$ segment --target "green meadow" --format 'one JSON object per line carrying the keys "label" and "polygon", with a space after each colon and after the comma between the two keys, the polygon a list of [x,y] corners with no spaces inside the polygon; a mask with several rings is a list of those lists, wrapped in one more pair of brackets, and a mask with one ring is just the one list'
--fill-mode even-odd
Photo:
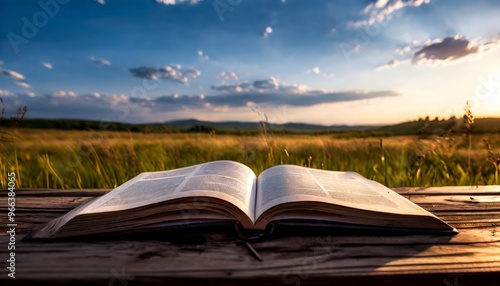
{"label": "green meadow", "polygon": [[485,134],[473,134],[470,143],[468,135],[459,133],[445,136],[432,135],[371,137],[367,136],[348,136],[344,133],[320,134],[276,134],[266,132],[250,135],[238,135],[209,133],[189,133],[157,134],[134,132],[109,132],[19,128],[2,130],[0,145],[0,185],[5,189],[9,172],[16,172],[18,188],[114,188],[144,171],[168,170],[216,160],[233,160],[248,165],[257,174],[270,167],[281,164],[291,164],[329,170],[354,171],[390,187],[464,185],[477,185],[498,184],[498,154],[500,150],[500,135],[495,133]]}

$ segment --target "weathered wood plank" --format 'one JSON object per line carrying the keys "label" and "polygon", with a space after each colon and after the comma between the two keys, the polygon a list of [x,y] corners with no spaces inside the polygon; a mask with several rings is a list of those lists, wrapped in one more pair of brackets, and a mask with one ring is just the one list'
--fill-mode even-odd
{"label": "weathered wood plank", "polygon": [[475,211],[482,212],[488,211],[491,215],[498,216],[500,213],[500,196],[480,195],[405,195],[406,198],[422,207],[423,208],[431,212],[447,212],[466,211],[470,214],[474,214]]}
{"label": "weathered wood plank", "polygon": [[[498,285],[498,277],[493,273],[480,273],[481,280],[478,280],[478,273],[470,272],[450,275],[445,273],[423,274],[401,275],[393,274],[388,280],[387,275],[359,276],[354,275],[346,277],[326,277],[318,275],[306,275],[298,274],[292,277],[275,276],[269,277],[263,277],[256,275],[250,279],[244,278],[231,277],[232,272],[228,272],[223,276],[201,279],[194,277],[190,277],[183,279],[173,278],[163,275],[155,275],[151,274],[147,276],[132,275],[119,269],[117,269],[111,273],[109,277],[96,279],[71,279],[70,283],[75,286],[84,285],[128,285],[132,286],[141,285],[214,285],[224,286],[245,285],[251,286],[260,285],[344,285],[348,286],[355,285],[374,285],[395,286],[408,285],[406,286],[419,285],[465,285],[469,286],[474,285]],[[17,279],[12,285],[40,285],[40,280],[21,280]],[[56,279],[48,280],[46,279],[42,282],[52,285],[68,285],[68,279]]]}
{"label": "weathered wood plank", "polygon": [[446,195],[480,195],[484,194],[493,195],[500,195],[500,185],[493,185],[491,186],[454,186],[432,187],[404,187],[394,188],[392,189],[400,194],[407,195],[437,195],[441,194]]}
{"label": "weathered wood plank", "polygon": [[[34,211],[39,210],[52,211],[56,211],[60,212],[63,211],[69,211],[78,206],[92,199],[91,197],[70,197],[66,196],[64,197],[20,197],[16,199],[16,211]],[[4,204],[0,208],[0,212],[6,212],[8,207]]]}
{"label": "weathered wood plank", "polygon": [[[100,196],[110,191],[112,189],[64,189],[66,190],[58,189],[33,189],[24,188],[20,189],[15,189],[16,197],[20,196],[39,197],[63,197],[67,196],[74,197],[93,197]],[[8,191],[5,189],[0,189],[0,196]]]}
{"label": "weathered wood plank", "polygon": [[[363,240],[359,237],[291,237],[254,243],[253,246],[265,260],[261,263],[250,256],[244,246],[232,240],[210,240],[202,245],[193,244],[177,245],[167,241],[160,241],[82,242],[48,243],[26,243],[17,251],[18,265],[25,278],[71,278],[104,277],[114,269],[126,268],[128,273],[139,275],[160,275],[183,278],[192,277],[222,277],[229,271],[232,277],[250,278],[255,275],[265,276],[282,276],[292,269],[299,269],[303,275],[323,275],[327,277],[376,274],[449,273],[475,271],[482,268],[492,271],[500,271],[500,246],[497,235],[491,235],[492,242],[481,242],[471,243],[469,238],[478,237],[475,230],[465,230],[452,239],[459,243],[449,243],[433,241],[425,241],[422,237],[410,236],[414,243],[407,243],[408,236],[388,238],[399,240],[400,243],[387,243],[387,237],[367,237]],[[78,274],[74,270],[76,261],[78,266]],[[342,244],[338,239],[344,239]]]}
{"label": "weathered wood plank", "polygon": [[419,204],[452,204],[456,205],[479,204],[500,205],[500,196],[482,195],[411,195],[406,197],[413,202]]}
{"label": "weathered wood plank", "polygon": [[[16,195],[16,220],[18,224],[16,246],[16,267],[18,274],[17,283],[36,284],[42,282],[57,285],[71,282],[75,285],[91,282],[106,285],[131,285],[179,283],[196,285],[210,283],[225,285],[244,284],[248,285],[305,284],[352,285],[360,284],[407,285],[417,285],[425,282],[432,285],[500,285],[500,191],[498,186],[476,188],[462,187],[428,188],[424,189],[412,188],[395,189],[401,194],[447,221],[459,229],[459,234],[451,237],[430,235],[403,235],[389,236],[369,234],[337,234],[313,236],[289,236],[273,238],[251,244],[265,261],[257,261],[231,231],[221,232],[186,233],[178,232],[174,235],[155,234],[122,240],[105,240],[41,243],[20,241],[26,232],[68,211],[75,206],[107,192],[107,190],[17,190]],[[0,245],[5,245],[8,241],[4,231],[5,226],[0,225]],[[0,205],[0,221],[7,219],[4,201]],[[5,269],[1,269],[0,283],[8,282]],[[0,257],[7,257],[7,248],[0,247]]]}

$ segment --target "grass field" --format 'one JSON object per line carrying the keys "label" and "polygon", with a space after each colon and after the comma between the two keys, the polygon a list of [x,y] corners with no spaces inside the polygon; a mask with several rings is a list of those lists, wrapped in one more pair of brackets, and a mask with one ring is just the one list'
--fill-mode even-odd
{"label": "grass field", "polygon": [[341,135],[268,135],[247,136],[186,133],[172,134],[150,134],[119,132],[71,131],[27,129],[6,129],[0,146],[0,177],[2,189],[6,187],[7,172],[16,172],[19,187],[54,188],[114,188],[142,172],[173,169],[215,160],[234,160],[246,164],[258,174],[269,167],[280,164],[293,164],[321,169],[354,171],[391,187],[416,186],[473,185],[498,184],[494,163],[488,159],[489,154],[483,139],[487,139],[497,157],[500,150],[500,134],[473,135],[470,153],[470,169],[468,164],[469,144],[467,136],[458,133],[447,137],[429,136],[425,137],[409,136],[398,136],[381,138],[345,138]]}

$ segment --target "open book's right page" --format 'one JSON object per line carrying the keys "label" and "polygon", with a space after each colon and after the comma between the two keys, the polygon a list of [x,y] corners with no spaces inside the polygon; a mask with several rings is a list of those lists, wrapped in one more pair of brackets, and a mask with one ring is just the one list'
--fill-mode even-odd
{"label": "open book's right page", "polygon": [[268,209],[283,203],[294,202],[316,201],[339,205],[358,209],[376,211],[374,212],[416,215],[431,215],[429,213],[393,191],[378,183],[353,172],[328,171],[291,165],[279,165],[266,170],[257,179],[257,191],[256,214],[257,218]]}

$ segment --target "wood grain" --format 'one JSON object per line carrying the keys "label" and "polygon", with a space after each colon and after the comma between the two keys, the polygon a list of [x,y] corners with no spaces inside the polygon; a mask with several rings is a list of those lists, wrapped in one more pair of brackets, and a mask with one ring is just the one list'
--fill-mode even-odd
{"label": "wood grain", "polygon": [[[71,241],[47,243],[21,242],[22,238],[27,232],[85,202],[109,190],[16,190],[16,220],[18,224],[16,240],[16,280],[11,282],[4,267],[0,270],[0,283],[27,284],[66,284],[83,285],[90,282],[105,285],[168,285],[173,284],[258,285],[304,285],[308,284],[355,285],[500,285],[500,186],[484,187],[400,188],[394,190],[432,212],[459,229],[459,234],[452,236],[420,235],[383,235],[371,233],[336,233],[313,235],[278,236],[264,241],[250,243],[264,261],[257,260],[231,230],[217,231],[162,233],[104,240]],[[7,256],[6,245],[8,241],[6,223],[1,223],[0,256],[2,262]],[[6,222],[5,190],[0,190],[3,199],[0,208],[0,221]]]}

